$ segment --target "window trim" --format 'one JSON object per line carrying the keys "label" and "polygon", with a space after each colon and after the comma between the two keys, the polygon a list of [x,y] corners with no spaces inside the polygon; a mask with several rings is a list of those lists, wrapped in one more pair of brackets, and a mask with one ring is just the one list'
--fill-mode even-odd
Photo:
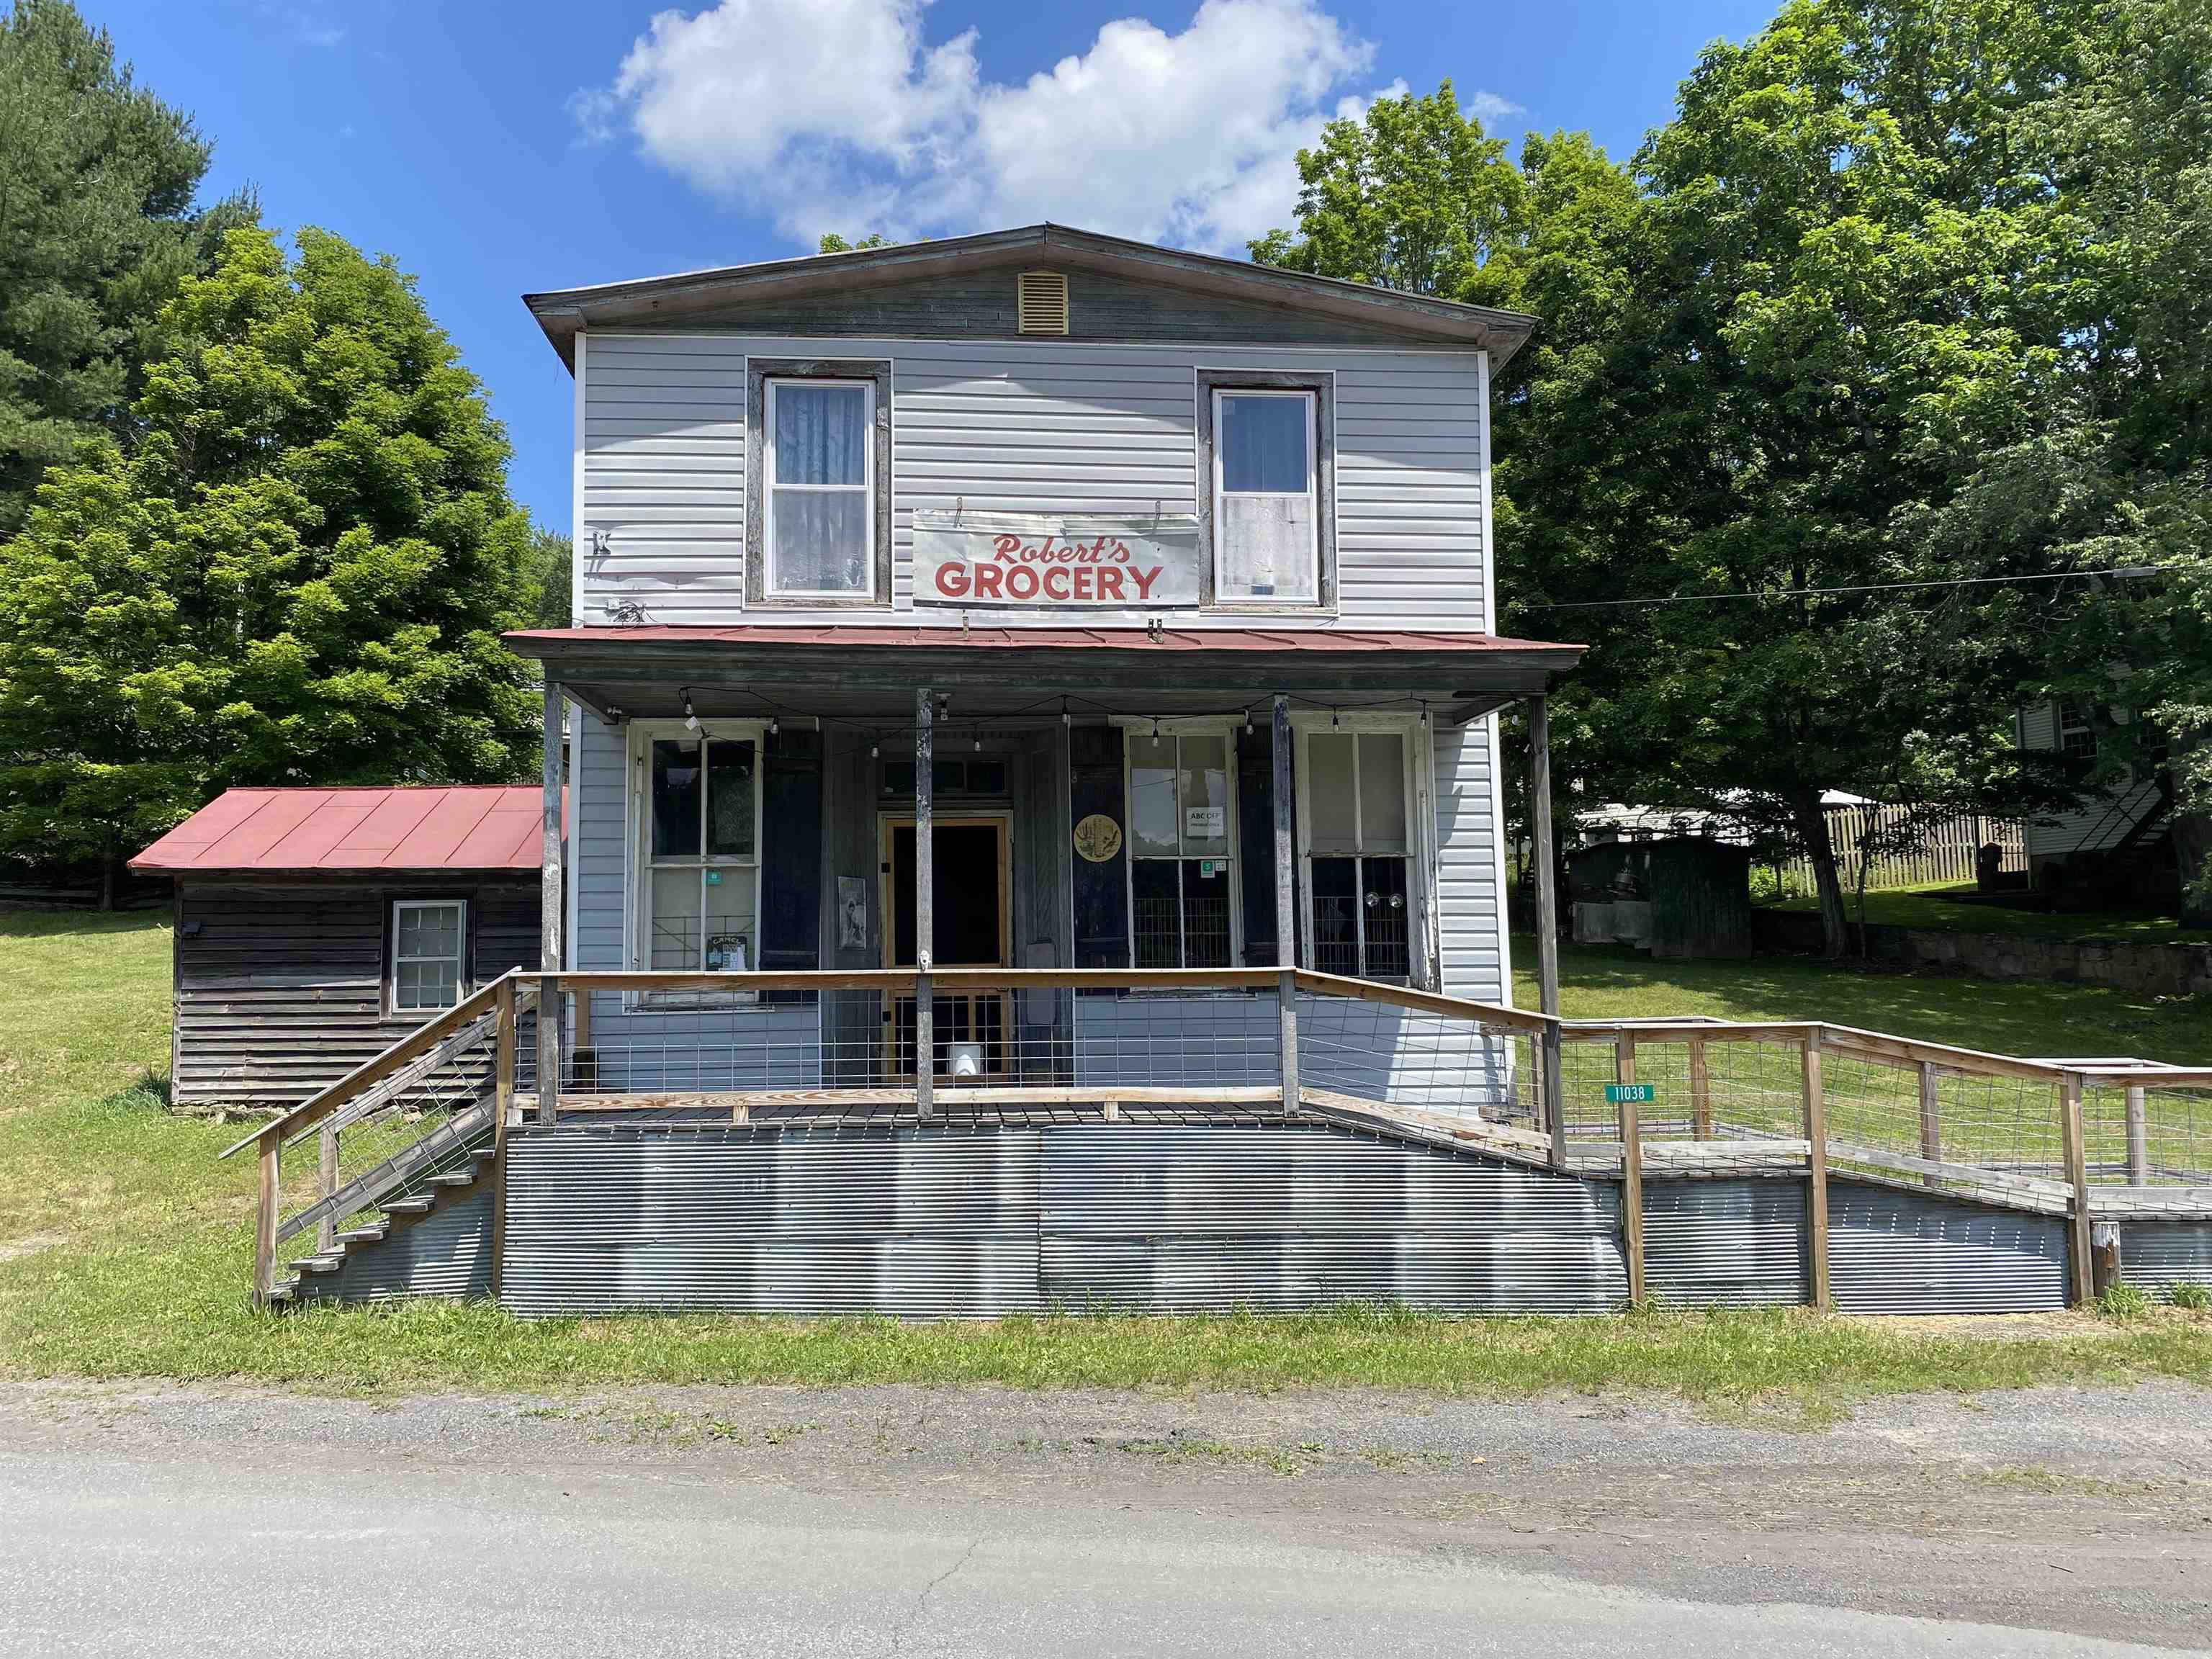
{"label": "window trim", "polygon": [[[387,903],[388,943],[386,953],[386,1008],[388,1018],[428,1019],[459,1004],[471,994],[470,917],[470,905],[466,897],[431,896],[392,896]],[[453,1002],[438,1006],[406,1007],[400,1004],[398,988],[400,913],[409,908],[443,908],[459,910],[455,997]],[[412,957],[410,961],[445,961],[444,957]]]}
{"label": "window trim", "polygon": [[775,410],[780,387],[801,385],[860,390],[864,397],[864,423],[872,428],[876,393],[873,379],[774,375],[764,377],[763,436],[764,478],[762,507],[763,523],[763,582],[768,597],[775,601],[827,599],[845,602],[861,597],[872,605],[876,599],[874,560],[866,559],[869,586],[860,595],[839,589],[808,589],[783,586],[775,578],[775,505],[779,491],[794,490],[835,495],[860,495],[866,513],[862,546],[872,548],[877,513],[874,445],[866,445],[863,479],[857,484],[780,483],[775,477]]}
{"label": "window trim", "polygon": [[[1338,611],[1338,546],[1336,459],[1336,392],[1334,371],[1272,371],[1199,367],[1193,371],[1197,440],[1197,493],[1200,502],[1201,605],[1206,611],[1232,614],[1334,616]],[[1311,398],[1312,421],[1309,429],[1310,484],[1314,501],[1315,597],[1310,599],[1267,599],[1222,596],[1219,570],[1220,459],[1216,441],[1218,403],[1222,393],[1304,393]]]}
{"label": "window trim", "polygon": [[[664,740],[752,741],[756,754],[753,782],[755,847],[750,866],[732,857],[715,860],[752,872],[755,948],[749,969],[758,971],[758,933],[763,909],[767,827],[764,812],[766,722],[713,720],[694,732],[681,720],[630,720],[627,756],[625,836],[628,850],[623,909],[623,963],[634,971],[708,972],[706,969],[653,970],[647,960],[650,934],[650,891],[652,874],[659,866],[653,858],[651,764],[653,743]],[[625,993],[627,1008],[673,1009],[755,1005],[758,1000],[757,993],[645,990]],[[697,868],[705,869],[708,861],[702,852]]]}
{"label": "window trim", "polygon": [[1137,945],[1134,911],[1136,862],[1188,862],[1193,855],[1139,854],[1133,838],[1132,738],[1151,736],[1156,725],[1161,738],[1218,737],[1223,738],[1228,781],[1226,828],[1230,936],[1229,962],[1219,971],[1231,971],[1242,962],[1243,944],[1243,860],[1239,854],[1240,817],[1237,737],[1242,723],[1233,717],[1212,716],[1154,719],[1149,716],[1114,715],[1109,722],[1122,729],[1121,788],[1126,876],[1123,885],[1129,966],[1135,969]]}
{"label": "window trim", "polygon": [[[2062,696],[2052,700],[2053,747],[2063,757],[2073,754],[2075,758],[2094,762],[2099,755],[2099,738],[2093,704],[2087,699]],[[2067,749],[2067,739],[2070,734],[2078,734],[2086,738],[2086,747],[2076,753]]]}
{"label": "window trim", "polygon": [[[1321,854],[1331,858],[1403,857],[1407,866],[1407,985],[1435,989],[1439,973],[1430,940],[1430,920],[1435,913],[1436,851],[1425,819],[1429,795],[1421,787],[1420,757],[1426,751],[1425,732],[1417,714],[1369,712],[1329,714],[1316,711],[1291,714],[1295,762],[1295,859],[1297,878],[1299,961],[1310,968],[1317,965],[1314,933],[1310,804],[1314,793],[1309,740],[1313,735],[1394,733],[1401,737],[1401,781],[1408,828],[1404,854],[1358,852]],[[1356,773],[1353,796],[1355,830],[1364,842],[1364,831],[1358,828],[1364,807]],[[1360,967],[1364,969],[1366,951],[1364,919],[1359,923]],[[1357,744],[1353,749],[1355,769],[1358,765]]]}
{"label": "window trim", "polygon": [[[893,479],[892,475],[893,363],[888,359],[799,359],[751,357],[746,367],[744,532],[744,605],[749,609],[891,609],[893,603],[892,557]],[[868,492],[871,540],[870,586],[865,593],[810,591],[775,592],[767,585],[768,533],[772,510],[771,431],[767,420],[769,383],[790,380],[865,384],[872,387]]]}

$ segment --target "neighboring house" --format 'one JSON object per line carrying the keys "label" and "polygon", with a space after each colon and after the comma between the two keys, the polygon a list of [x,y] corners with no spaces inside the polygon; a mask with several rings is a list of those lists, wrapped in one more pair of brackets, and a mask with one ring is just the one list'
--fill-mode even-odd
{"label": "neighboring house", "polygon": [[199,1110],[296,1105],[512,967],[535,965],[538,957],[541,792],[533,787],[231,788],[132,860],[132,870],[174,878],[173,1099]]}
{"label": "neighboring house", "polygon": [[[2031,883],[2039,890],[2074,895],[2086,903],[2133,901],[2171,905],[2179,887],[2171,831],[2174,794],[2171,774],[2160,760],[2139,765],[2128,782],[2088,796],[2075,808],[2027,823],[2024,834]],[[2021,747],[2094,761],[2113,714],[2081,699],[2062,698],[2023,706],[2016,711],[2016,738]]]}
{"label": "neighboring house", "polygon": [[[1496,708],[1536,693],[1580,648],[1495,638],[1487,392],[1493,368],[1528,337],[1522,316],[1046,227],[532,295],[528,304],[575,380],[574,626],[509,636],[582,711],[570,724],[576,813],[561,965],[580,969],[863,969],[916,962],[917,696],[927,688],[934,753],[935,963],[1027,967],[1223,969],[1277,963],[1275,700],[1285,699],[1294,805],[1291,915],[1302,963],[1500,1002],[1509,999]],[[696,1022],[684,999],[600,995],[592,1027],[603,1074]],[[811,1038],[848,1050],[871,1035],[770,1000],[742,1012],[787,1054]],[[1016,1063],[1009,1003],[955,1011],[993,1074]],[[1152,1004],[1081,1006],[1084,1020],[1176,1018]],[[912,1067],[912,1007],[899,1013],[900,1063]]]}

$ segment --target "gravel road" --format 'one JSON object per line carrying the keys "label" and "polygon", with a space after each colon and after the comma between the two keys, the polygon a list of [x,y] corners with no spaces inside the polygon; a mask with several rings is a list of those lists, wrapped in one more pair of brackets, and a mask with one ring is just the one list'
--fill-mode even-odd
{"label": "gravel road", "polygon": [[368,1403],[240,1389],[0,1383],[0,1654],[672,1654],[1402,1653],[2062,1654],[2212,1644],[2212,1394],[2176,1384],[1884,1401],[1826,1431],[1710,1420],[1674,1405],[1572,1397],[1506,1402],[1345,1393],[1188,1395],[907,1389],[659,1389],[553,1399],[441,1396]]}

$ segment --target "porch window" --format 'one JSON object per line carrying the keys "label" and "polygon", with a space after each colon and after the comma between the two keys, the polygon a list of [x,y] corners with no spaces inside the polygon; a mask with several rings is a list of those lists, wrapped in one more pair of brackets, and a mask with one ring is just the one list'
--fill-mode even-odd
{"label": "porch window", "polygon": [[764,427],[768,449],[764,540],[769,598],[872,597],[875,544],[874,383],[866,380],[772,379],[766,381]]}
{"label": "porch window", "polygon": [[1133,955],[1137,968],[1226,968],[1233,963],[1233,779],[1227,733],[1150,735],[1131,731],[1127,749]]}
{"label": "porch window", "polygon": [[1401,731],[1331,731],[1306,732],[1299,794],[1304,831],[1310,957],[1317,971],[1366,978],[1401,981],[1411,977],[1412,853],[1406,734]]}
{"label": "porch window", "polygon": [[1213,392],[1215,568],[1215,595],[1218,601],[1283,601],[1311,604],[1319,599],[1319,493],[1316,479],[1316,394],[1308,390],[1218,390]]}
{"label": "porch window", "polygon": [[403,900],[395,902],[392,911],[391,1002],[394,1013],[430,1012],[450,1007],[460,1001],[465,990],[465,902],[457,900]]}
{"label": "porch window", "polygon": [[657,972],[744,971],[757,968],[758,852],[757,839],[761,783],[756,742],[751,737],[655,739],[650,745],[643,841],[649,850],[642,896],[646,965]]}

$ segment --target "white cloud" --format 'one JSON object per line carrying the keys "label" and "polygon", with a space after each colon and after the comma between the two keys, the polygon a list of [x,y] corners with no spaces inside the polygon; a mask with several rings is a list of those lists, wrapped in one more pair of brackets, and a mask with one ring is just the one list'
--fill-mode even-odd
{"label": "white cloud", "polygon": [[1367,100],[1351,88],[1371,68],[1372,50],[1312,0],[1206,0],[1180,34],[1134,17],[1105,24],[1089,48],[1018,82],[987,82],[979,70],[973,29],[933,46],[925,39],[926,0],[726,0],[700,13],[662,12],[633,46],[611,84],[576,94],[568,105],[587,143],[632,133],[647,155],[714,195],[767,211],[785,233],[805,243],[825,230],[919,236],[1044,220],[1206,248],[1229,249],[1290,219],[1297,190],[1295,155],[1333,115],[1359,115]]}
{"label": "white cloud", "polygon": [[1526,113],[1526,107],[1491,91],[1477,90],[1462,106],[1464,112],[1480,118],[1486,129],[1493,128],[1502,121],[1512,116]]}

